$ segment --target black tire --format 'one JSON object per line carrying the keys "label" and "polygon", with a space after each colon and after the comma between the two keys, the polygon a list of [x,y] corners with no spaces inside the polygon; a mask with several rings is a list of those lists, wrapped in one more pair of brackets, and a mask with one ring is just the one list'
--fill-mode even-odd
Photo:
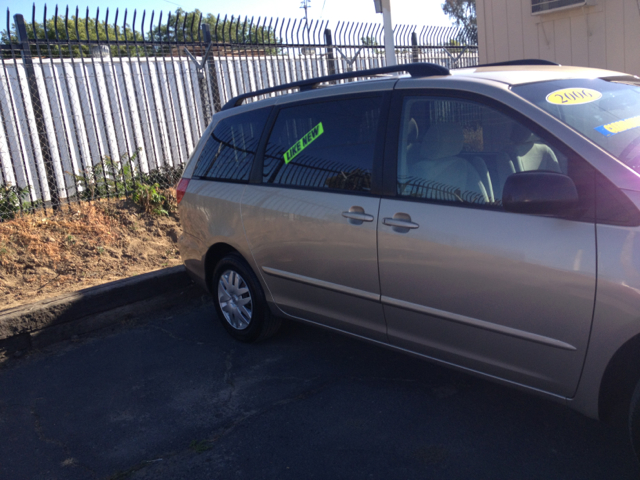
{"label": "black tire", "polygon": [[230,254],[221,259],[216,266],[212,278],[210,288],[218,318],[225,329],[233,338],[240,341],[250,343],[263,340],[275,334],[281,325],[281,320],[271,314],[262,288],[255,274],[242,257],[236,254]]}
{"label": "black tire", "polygon": [[637,458],[640,462],[640,380],[636,386],[631,400],[629,414],[629,428],[631,443]]}

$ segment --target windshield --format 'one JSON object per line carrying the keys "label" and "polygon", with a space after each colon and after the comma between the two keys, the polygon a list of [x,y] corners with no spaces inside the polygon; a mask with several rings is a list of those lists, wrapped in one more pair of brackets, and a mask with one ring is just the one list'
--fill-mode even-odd
{"label": "windshield", "polygon": [[640,172],[640,80],[630,77],[620,77],[616,79],[578,79],[553,81],[515,86],[512,90],[519,95],[530,101],[573,128],[635,170]]}

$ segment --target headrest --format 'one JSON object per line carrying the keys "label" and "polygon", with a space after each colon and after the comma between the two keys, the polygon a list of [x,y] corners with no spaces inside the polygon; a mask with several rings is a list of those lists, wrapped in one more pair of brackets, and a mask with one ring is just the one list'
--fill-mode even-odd
{"label": "headrest", "polygon": [[512,129],[510,138],[513,143],[518,144],[525,143],[529,143],[533,141],[533,133],[528,129],[520,124],[514,123],[512,125]]}
{"label": "headrest", "polygon": [[408,124],[407,133],[407,143],[409,144],[414,143],[417,141],[419,134],[419,130],[418,125],[415,119],[412,118],[409,122]]}
{"label": "headrest", "polygon": [[464,136],[462,128],[459,124],[451,123],[445,123],[432,125],[427,132],[422,142],[421,151],[422,158],[428,160],[435,160],[458,155],[462,151],[464,143]]}

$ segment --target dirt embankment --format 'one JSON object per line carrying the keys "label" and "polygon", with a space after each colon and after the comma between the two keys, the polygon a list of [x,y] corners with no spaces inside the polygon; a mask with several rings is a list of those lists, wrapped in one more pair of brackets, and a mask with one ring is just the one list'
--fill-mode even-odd
{"label": "dirt embankment", "polygon": [[35,214],[22,216],[10,221],[0,222],[0,310],[142,273],[181,264],[176,242],[181,230],[176,212],[166,216],[147,214],[133,202],[126,200],[109,200],[74,205],[54,215]]}

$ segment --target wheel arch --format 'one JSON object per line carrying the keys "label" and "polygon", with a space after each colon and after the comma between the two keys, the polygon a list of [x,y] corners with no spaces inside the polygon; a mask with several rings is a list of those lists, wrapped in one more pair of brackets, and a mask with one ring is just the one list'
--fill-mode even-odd
{"label": "wheel arch", "polygon": [[225,256],[232,253],[238,254],[241,257],[246,261],[243,255],[234,247],[227,243],[220,242],[211,246],[208,250],[205,257],[205,280],[207,288],[210,292],[213,273],[218,262]]}
{"label": "wheel arch", "polygon": [[610,421],[615,410],[623,401],[625,405],[630,401],[636,385],[640,377],[640,334],[637,334],[622,345],[611,358],[605,370],[600,386],[598,400],[598,415],[601,420],[606,421]]}
{"label": "wheel arch", "polygon": [[[232,336],[238,340],[245,342],[249,342],[260,341],[268,338],[277,332],[281,324],[281,318],[274,314],[267,298],[267,291],[261,283],[261,280],[254,267],[242,253],[236,247],[224,242],[220,242],[212,245],[208,250],[205,256],[205,278],[207,289],[215,299],[216,293],[210,290],[213,288],[212,282],[216,267],[223,258],[231,254],[236,254],[253,277],[253,282],[258,290],[257,295],[261,298],[265,308],[263,315],[260,330],[254,332],[248,335],[235,334],[229,330],[229,325],[221,317],[221,311],[217,312],[223,325]],[[221,307],[217,304],[216,308],[218,311]]]}

